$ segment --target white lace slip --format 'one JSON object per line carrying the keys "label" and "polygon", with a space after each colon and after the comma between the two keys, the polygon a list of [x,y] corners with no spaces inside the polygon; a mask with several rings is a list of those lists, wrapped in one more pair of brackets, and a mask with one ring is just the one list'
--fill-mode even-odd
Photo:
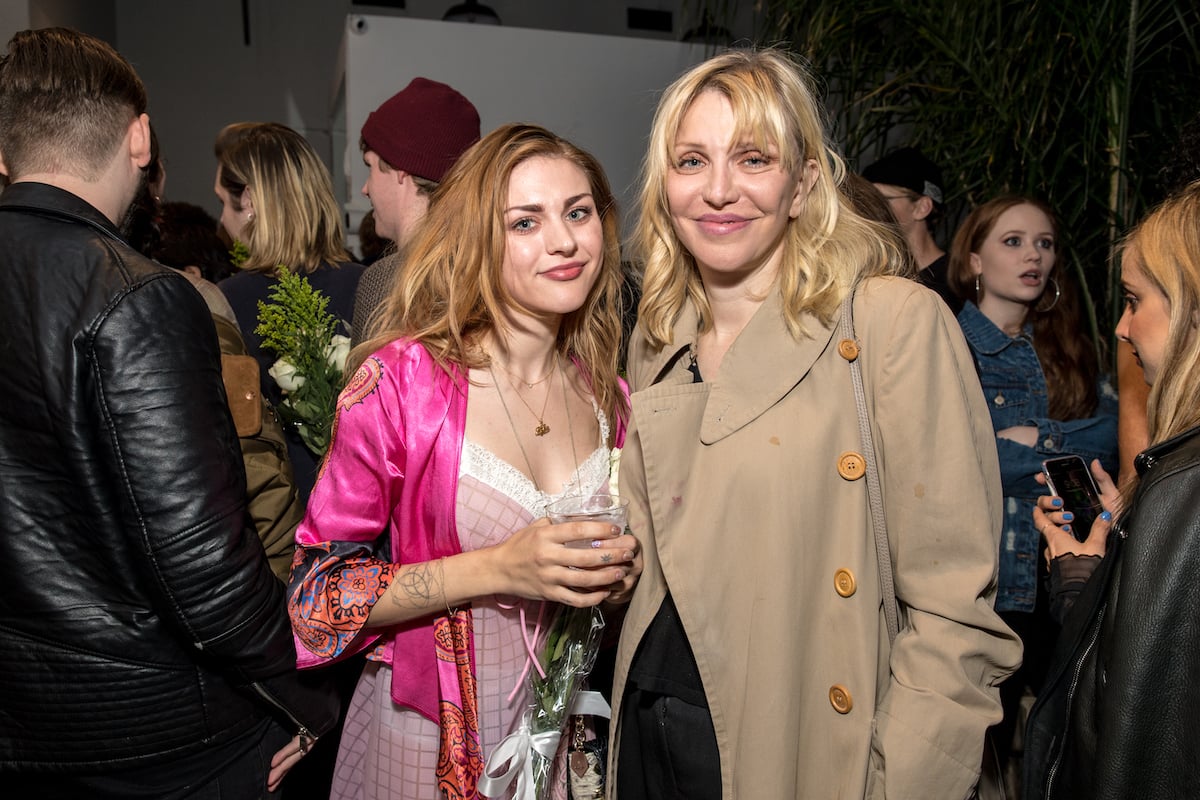
{"label": "white lace slip", "polygon": [[606,445],[610,430],[608,420],[593,399],[592,406],[600,426],[600,443],[596,450],[586,457],[559,492],[552,494],[539,490],[524,472],[479,444],[464,438],[459,475],[472,477],[513,499],[524,508],[536,519],[546,515],[546,507],[559,499],[578,494],[597,493],[608,479],[609,469],[609,451]]}

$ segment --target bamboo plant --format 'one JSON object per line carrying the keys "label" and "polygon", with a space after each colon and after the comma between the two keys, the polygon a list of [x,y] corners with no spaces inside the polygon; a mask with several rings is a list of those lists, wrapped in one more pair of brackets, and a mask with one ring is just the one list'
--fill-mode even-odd
{"label": "bamboo plant", "polygon": [[[861,168],[894,147],[915,144],[944,169],[949,210],[941,237],[945,243],[969,207],[1004,192],[1030,193],[1046,199],[1061,216],[1068,262],[1087,290],[1097,340],[1108,337],[1118,314],[1113,246],[1157,198],[1156,174],[1181,125],[1200,109],[1200,6],[1168,0],[870,0],[759,0],[753,3],[754,44],[783,44],[809,60],[826,89],[833,135],[853,168]],[[740,5],[726,0],[698,4],[706,14],[732,22]]]}

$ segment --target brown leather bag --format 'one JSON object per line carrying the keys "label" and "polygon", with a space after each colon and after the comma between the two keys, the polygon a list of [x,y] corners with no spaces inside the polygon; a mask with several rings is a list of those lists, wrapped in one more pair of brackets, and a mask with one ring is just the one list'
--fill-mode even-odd
{"label": "brown leather bag", "polygon": [[222,317],[213,316],[222,352],[222,375],[229,407],[239,438],[247,479],[248,509],[273,571],[282,582],[287,582],[294,553],[294,533],[305,511],[297,493],[283,429],[272,406],[261,396],[260,369],[258,362],[247,353],[240,332],[236,326]]}

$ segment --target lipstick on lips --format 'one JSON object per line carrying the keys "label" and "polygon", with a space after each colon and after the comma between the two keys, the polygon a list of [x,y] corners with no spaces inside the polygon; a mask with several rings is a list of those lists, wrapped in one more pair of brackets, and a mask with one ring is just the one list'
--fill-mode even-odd
{"label": "lipstick on lips", "polygon": [[582,273],[586,265],[585,262],[574,261],[569,263],[557,266],[549,269],[542,272],[541,275],[555,281],[569,281],[578,278]]}
{"label": "lipstick on lips", "polygon": [[737,215],[729,214],[706,214],[701,216],[696,220],[701,229],[708,233],[716,235],[722,235],[736,232],[741,230],[749,224],[749,219]]}

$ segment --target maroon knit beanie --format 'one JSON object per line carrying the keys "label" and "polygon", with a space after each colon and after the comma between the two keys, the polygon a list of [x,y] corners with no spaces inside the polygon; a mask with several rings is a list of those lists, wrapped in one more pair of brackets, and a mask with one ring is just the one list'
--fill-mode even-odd
{"label": "maroon knit beanie", "polygon": [[480,119],[477,111],[470,101],[448,85],[417,76],[408,86],[386,101],[368,117],[362,128],[361,136],[366,148],[373,151],[390,166],[438,183],[461,154],[480,138]]}

